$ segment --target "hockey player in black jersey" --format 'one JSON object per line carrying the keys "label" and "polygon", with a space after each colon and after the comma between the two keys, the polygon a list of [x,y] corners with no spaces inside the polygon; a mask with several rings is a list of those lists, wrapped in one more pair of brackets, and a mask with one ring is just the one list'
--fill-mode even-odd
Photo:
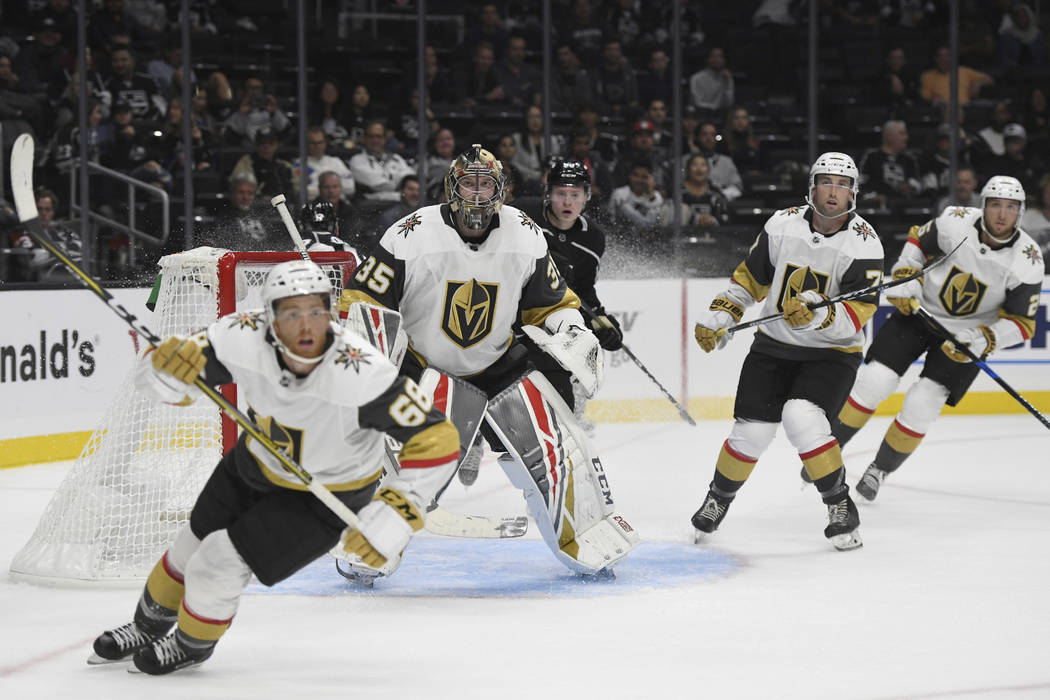
{"label": "hockey player in black jersey", "polygon": [[559,159],[553,163],[547,174],[542,203],[539,208],[525,206],[524,210],[543,231],[551,255],[569,286],[581,300],[581,309],[604,350],[616,351],[622,346],[622,332],[616,318],[606,313],[595,289],[600,260],[605,250],[605,234],[595,223],[581,215],[591,197],[591,179],[586,167],[580,161]]}

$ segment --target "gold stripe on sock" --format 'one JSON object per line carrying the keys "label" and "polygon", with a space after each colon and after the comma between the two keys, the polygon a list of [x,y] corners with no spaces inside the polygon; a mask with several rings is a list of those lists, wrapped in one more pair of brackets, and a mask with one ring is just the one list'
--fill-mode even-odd
{"label": "gold stripe on sock", "polygon": [[858,430],[864,426],[874,412],[853,401],[852,396],[846,401],[841,410],[838,417],[839,421],[844,425]]}
{"label": "gold stripe on sock", "polygon": [[800,454],[803,465],[811,479],[815,481],[828,475],[843,466],[840,446],[836,440],[832,439],[831,441],[813,450]]}
{"label": "gold stripe on sock", "polygon": [[716,470],[727,478],[734,481],[743,482],[749,477],[757,462],[757,458],[753,459],[741,453],[734,451],[726,440],[723,445],[716,463]]}
{"label": "gold stripe on sock", "polygon": [[173,611],[177,610],[180,606],[184,592],[184,586],[182,578],[170,566],[167,561],[167,554],[165,553],[153,568],[146,582],[146,587],[154,602]]}
{"label": "gold stripe on sock", "polygon": [[902,425],[895,419],[887,431],[884,440],[891,448],[898,452],[905,454],[910,454],[915,451],[924,436],[925,435],[908,429]]}
{"label": "gold stripe on sock", "polygon": [[179,608],[178,621],[178,627],[183,633],[192,638],[207,641],[217,641],[231,625],[232,618],[225,620],[213,620],[199,616],[190,611],[183,602]]}

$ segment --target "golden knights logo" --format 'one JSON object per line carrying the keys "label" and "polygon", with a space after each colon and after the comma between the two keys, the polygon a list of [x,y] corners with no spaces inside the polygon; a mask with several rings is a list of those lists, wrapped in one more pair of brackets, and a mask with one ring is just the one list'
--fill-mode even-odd
{"label": "golden knights logo", "polygon": [[283,425],[269,416],[261,416],[255,413],[254,409],[248,408],[248,415],[266,436],[291,459],[297,462],[301,461],[303,438],[303,431],[298,429]]}
{"label": "golden knights logo", "polygon": [[961,207],[957,207],[952,210],[951,214],[955,217],[960,218],[964,218],[966,215],[966,209]]}
{"label": "golden knights logo", "polygon": [[519,211],[520,222],[523,227],[530,228],[533,232],[539,234],[541,232],[537,224],[523,211]]}
{"label": "golden knights logo", "polygon": [[858,222],[853,223],[852,229],[865,241],[870,237],[876,237],[874,230],[865,222]]}
{"label": "golden knights logo", "polygon": [[975,278],[971,273],[965,272],[953,266],[946,279],[939,290],[938,295],[941,305],[949,315],[959,317],[971,315],[977,312],[988,288],[988,285]]}
{"label": "golden knights logo", "polygon": [[450,339],[462,348],[469,348],[484,339],[491,331],[496,307],[499,285],[494,283],[484,283],[473,279],[469,281],[447,281],[442,318],[442,330]]}
{"label": "golden knights logo", "polygon": [[242,329],[247,327],[254,331],[258,329],[259,325],[262,321],[260,312],[254,311],[250,312],[243,312],[232,315],[229,328],[236,327]]}
{"label": "golden knights logo", "polygon": [[1023,255],[1034,265],[1042,265],[1042,258],[1040,250],[1035,245],[1030,244],[1022,250]]}
{"label": "golden knights logo", "polygon": [[783,302],[807,290],[815,290],[822,294],[827,296],[828,283],[831,276],[810,269],[808,266],[800,267],[788,263],[785,269],[782,286],[778,297],[777,310],[783,312]]}
{"label": "golden knights logo", "polygon": [[791,207],[783,211],[788,215],[796,215],[801,211],[801,207]]}
{"label": "golden knights logo", "polygon": [[348,344],[337,350],[337,356],[335,360],[335,365],[343,365],[344,369],[351,367],[355,370],[355,373],[360,373],[360,365],[365,364],[371,364],[370,360],[367,359],[363,351]]}
{"label": "golden knights logo", "polygon": [[398,233],[405,236],[416,227],[421,224],[421,217],[415,213],[411,216],[398,224]]}

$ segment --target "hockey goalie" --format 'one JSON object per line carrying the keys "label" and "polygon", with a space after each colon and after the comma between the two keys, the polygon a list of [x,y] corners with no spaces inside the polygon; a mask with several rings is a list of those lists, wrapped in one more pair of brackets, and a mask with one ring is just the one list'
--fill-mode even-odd
{"label": "hockey goalie", "polygon": [[[461,453],[477,456],[481,447],[474,439],[478,432],[500,456],[498,462],[512,484],[523,492],[530,514],[555,557],[573,571],[583,575],[606,575],[638,544],[638,535],[616,508],[609,482],[601,462],[563,397],[542,374],[528,364],[526,343],[534,343],[569,371],[589,396],[595,394],[604,374],[599,342],[580,315],[578,298],[566,284],[550,257],[543,234],[527,215],[503,203],[506,179],[499,161],[477,144],[453,161],[444,181],[448,203],[425,207],[404,217],[387,230],[369,258],[364,261],[342,295],[339,306],[348,323],[401,364],[401,373],[435,389],[435,398],[460,431]],[[390,562],[378,573],[351,562],[351,568],[372,576],[392,573],[399,562]],[[449,388],[460,402],[440,403]]]}

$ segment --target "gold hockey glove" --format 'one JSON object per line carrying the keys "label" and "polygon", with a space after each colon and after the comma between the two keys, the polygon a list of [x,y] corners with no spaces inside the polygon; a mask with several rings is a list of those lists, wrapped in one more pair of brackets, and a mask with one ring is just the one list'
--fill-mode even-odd
{"label": "gold hockey glove", "polygon": [[[904,315],[911,315],[919,307],[918,298],[922,293],[922,276],[905,283],[888,289],[885,294],[887,300]],[[892,276],[894,280],[904,279],[918,273],[919,269],[912,267],[901,267],[893,271]]]}
{"label": "gold hockey glove", "polygon": [[182,339],[176,336],[171,336],[160,344],[152,354],[152,365],[155,370],[169,375],[186,384],[193,384],[206,364],[206,359],[200,346],[192,340]]}
{"label": "gold hockey glove", "polygon": [[357,555],[370,567],[379,568],[390,558],[404,550],[414,532],[424,528],[424,519],[419,510],[400,492],[392,488],[382,488],[374,497],[372,501],[358,512],[361,522],[359,528],[348,528],[344,533],[342,545],[346,551]]}
{"label": "gold hockey glove", "polygon": [[951,360],[961,363],[971,362],[971,359],[958,348],[960,344],[968,347],[973,354],[983,361],[996,348],[996,335],[988,326],[980,325],[976,327],[967,329],[956,334],[955,341],[947,340],[941,346],[942,350]]}

